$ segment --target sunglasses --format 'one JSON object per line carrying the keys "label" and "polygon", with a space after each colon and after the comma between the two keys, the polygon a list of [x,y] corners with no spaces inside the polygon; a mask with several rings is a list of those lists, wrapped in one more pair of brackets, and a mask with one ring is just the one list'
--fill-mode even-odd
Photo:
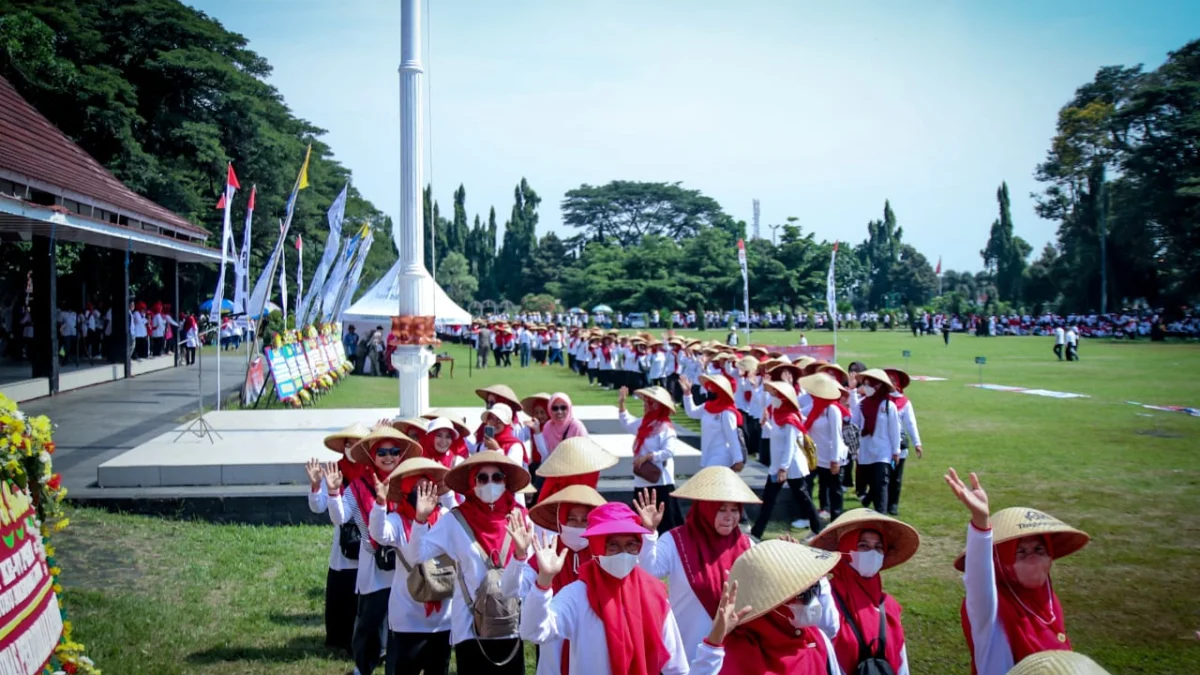
{"label": "sunglasses", "polygon": [[568,410],[567,406],[563,405],[552,406],[551,410],[554,412],[565,412]]}
{"label": "sunglasses", "polygon": [[381,447],[376,449],[376,455],[380,457],[386,457],[390,456],[397,457],[402,454],[402,449],[395,447]]}
{"label": "sunglasses", "polygon": [[479,473],[476,477],[476,483],[479,485],[485,485],[490,482],[495,483],[505,483],[505,475],[499,471],[491,474]]}

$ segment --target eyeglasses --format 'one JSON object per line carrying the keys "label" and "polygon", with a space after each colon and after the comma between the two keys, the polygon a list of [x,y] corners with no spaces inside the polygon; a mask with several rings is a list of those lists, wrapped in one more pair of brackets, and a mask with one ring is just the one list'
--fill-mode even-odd
{"label": "eyeglasses", "polygon": [[479,473],[476,477],[476,483],[479,485],[485,485],[490,482],[495,483],[505,483],[505,475],[499,471],[491,474]]}
{"label": "eyeglasses", "polygon": [[814,585],[799,594],[796,598],[797,602],[807,605],[819,594],[819,585]]}
{"label": "eyeglasses", "polygon": [[564,405],[557,405],[559,406],[554,406],[550,409],[554,412],[565,412],[569,409]]}
{"label": "eyeglasses", "polygon": [[381,447],[376,449],[376,455],[380,457],[385,457],[390,456],[397,457],[402,454],[402,449],[395,447]]}

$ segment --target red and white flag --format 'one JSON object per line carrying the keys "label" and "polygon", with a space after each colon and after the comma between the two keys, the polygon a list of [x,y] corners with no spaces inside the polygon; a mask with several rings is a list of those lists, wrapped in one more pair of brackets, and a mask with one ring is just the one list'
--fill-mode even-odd
{"label": "red and white flag", "polygon": [[221,309],[224,299],[225,268],[231,253],[235,256],[231,224],[231,210],[234,193],[241,188],[230,162],[227,168],[227,181],[224,192],[217,206],[224,209],[221,245],[221,263],[219,271],[217,284],[213,297],[209,317],[212,322],[219,321]]}
{"label": "red and white flag", "polygon": [[935,275],[940,275],[942,270],[942,260],[940,255],[938,261],[935,271]]}
{"label": "red and white flag", "polygon": [[838,248],[838,242],[835,241],[831,255],[831,260],[827,276],[827,296],[828,312],[831,320],[836,326],[837,318],[835,274],[836,255]]}

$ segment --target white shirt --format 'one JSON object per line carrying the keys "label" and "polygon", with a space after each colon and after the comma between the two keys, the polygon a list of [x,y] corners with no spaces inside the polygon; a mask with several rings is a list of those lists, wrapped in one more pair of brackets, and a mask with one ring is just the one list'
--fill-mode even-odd
{"label": "white shirt", "polygon": [[[372,538],[381,544],[395,547],[397,551],[396,572],[389,597],[388,610],[389,626],[392,631],[411,633],[435,633],[449,631],[454,598],[442,601],[440,609],[427,616],[425,603],[415,601],[407,589],[407,571],[401,561],[400,556],[413,567],[419,552],[413,540],[405,535],[401,516],[397,513],[388,513],[377,503],[372,509],[369,529]],[[412,530],[422,529],[428,530],[431,525],[412,522]],[[443,507],[439,514],[439,522],[444,518],[452,518]]]}
{"label": "white shirt", "polygon": [[1065,332],[1062,327],[1058,327],[1055,331],[1055,345],[1061,345],[1065,344]]}
{"label": "white shirt", "polygon": [[993,534],[991,530],[982,533],[969,523],[967,533],[965,567],[963,582],[966,588],[965,607],[971,627],[977,675],[1004,675],[1015,665],[1012,651],[998,613],[998,598],[993,561]]}
{"label": "white shirt", "polygon": [[1066,343],[1069,345],[1077,345],[1077,334],[1073,329],[1066,332]]}
{"label": "white shirt", "polygon": [[817,450],[817,466],[829,469],[834,461],[844,465],[848,459],[849,450],[845,444],[842,435],[842,428],[843,424],[841,412],[835,405],[829,405],[822,414],[820,418],[811,422],[809,434]]}
{"label": "white shirt", "polygon": [[[528,561],[519,561],[514,556],[505,567],[501,585],[504,595],[509,598],[523,599],[535,587],[537,574]],[[553,639],[542,643],[539,651],[536,675],[561,675],[562,639]],[[540,535],[557,536],[558,533],[545,530],[536,525],[535,537]],[[566,565],[575,564],[576,557],[568,553]]]}
{"label": "white shirt", "polygon": [[[921,447],[921,443],[917,425],[914,407],[910,399],[908,404],[898,411],[903,431],[908,435],[910,447]],[[909,449],[905,447],[901,452],[901,458],[907,458]]]}
{"label": "white shirt", "polygon": [[357,524],[361,536],[356,582],[356,591],[360,596],[391,588],[395,570],[388,571],[380,570],[375,563],[374,552],[364,514],[360,513],[357,501],[352,494],[328,497],[328,502],[330,517],[334,525],[340,527],[343,523],[352,522]]}
{"label": "white shirt", "polygon": [[[677,434],[672,424],[661,424],[657,430],[646,438],[637,455],[650,454],[652,457],[651,461],[663,469],[659,481],[651,483],[634,473],[634,488],[657,486],[674,485],[675,481],[674,472],[674,457]],[[641,423],[641,418],[634,417],[626,410],[619,413],[619,420],[626,433],[636,435]]]}
{"label": "white shirt", "polygon": [[[900,422],[894,403],[887,399],[879,408],[873,435],[860,434],[860,445],[858,459],[860,465],[889,462],[900,454]],[[852,396],[852,423],[861,429],[865,428],[861,404],[856,398]]]}
{"label": "white shirt", "polygon": [[[463,599],[462,589],[463,581],[473,596],[491,565],[481,555],[481,548],[475,545],[475,540],[450,512],[430,528],[413,528],[411,538],[417,548],[416,560],[408,561],[414,564],[445,554],[455,561],[463,578],[455,583],[453,602],[461,610],[451,613],[451,643],[456,644],[475,637],[470,601]],[[527,523],[531,528],[533,523]]]}
{"label": "white shirt", "polygon": [[790,424],[779,427],[768,417],[763,424],[764,433],[768,434],[771,445],[771,461],[768,471],[768,476],[771,481],[780,469],[787,469],[787,479],[791,480],[803,478],[809,474],[807,460],[799,450],[800,431]]}
{"label": "white shirt", "polygon": [[742,461],[740,445],[738,440],[736,416],[733,411],[727,410],[718,415],[707,413],[702,405],[697,407],[690,392],[685,392],[683,398],[687,415],[701,421],[701,468],[712,466],[724,466],[731,467],[735,464]]}
{"label": "white shirt", "polygon": [[160,338],[165,336],[166,322],[163,314],[157,312],[151,320],[151,337]]}
{"label": "white shirt", "polygon": [[[329,569],[336,571],[354,569],[358,568],[358,561],[349,559],[342,554],[340,543],[340,527],[334,526],[333,531],[333,536],[328,565]],[[322,479],[318,491],[314,492],[310,491],[308,495],[308,504],[311,512],[316,514],[325,513],[328,509],[328,495],[326,483]]]}
{"label": "white shirt", "polygon": [[[534,588],[525,596],[521,614],[520,633],[523,639],[540,644],[557,639],[570,639],[569,659],[571,675],[622,675],[611,671],[604,623],[592,609],[588,600],[586,585],[581,581],[575,581],[560,590],[558,594],[552,596],[551,591]],[[671,656],[661,671],[664,675],[686,675],[690,669],[685,648],[674,615],[668,612],[662,631],[662,640]]]}
{"label": "white shirt", "polygon": [[635,350],[631,348],[628,348],[622,351],[623,359],[623,370],[630,372],[638,372],[640,369],[639,360],[639,356]]}
{"label": "white shirt", "polygon": [[649,355],[649,370],[648,377],[652,380],[660,379],[666,376],[667,356],[662,352],[657,351]]}
{"label": "white shirt", "polygon": [[68,310],[59,311],[60,330],[60,334],[65,337],[72,337],[77,335],[78,316],[75,312]]}

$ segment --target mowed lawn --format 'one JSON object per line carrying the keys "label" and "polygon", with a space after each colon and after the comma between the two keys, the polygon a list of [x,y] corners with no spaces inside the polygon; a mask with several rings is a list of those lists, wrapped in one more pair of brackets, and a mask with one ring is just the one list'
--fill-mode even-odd
{"label": "mowed lawn", "polygon": [[[910,374],[949,378],[943,382],[914,382],[908,391],[917,411],[926,458],[909,460],[901,515],[922,533],[922,548],[912,562],[884,574],[887,588],[904,606],[909,659],[914,673],[968,673],[968,658],[960,626],[961,582],[950,563],[962,545],[968,516],[941,481],[946,467],[978,472],[996,510],[1010,506],[1035,506],[1091,533],[1092,545],[1055,566],[1054,577],[1075,649],[1088,653],[1114,673],[1194,674],[1200,671],[1200,649],[1194,633],[1200,626],[1200,458],[1200,419],[1128,405],[1127,401],[1200,407],[1200,345],[1085,342],[1080,363],[1057,362],[1048,339],[954,337],[946,348],[939,337],[914,338],[910,333],[845,331],[839,334],[839,361],[862,360],[871,366],[904,365],[902,350],[911,350]],[[321,607],[330,528],[221,526],[78,510],[58,544],[75,632],[107,673],[283,673],[307,675],[347,672],[349,662],[323,649]],[[468,350],[448,345],[457,367],[431,383],[432,405],[475,405],[474,388],[503,381],[521,393],[567,391],[577,404],[612,404],[616,397],[557,367],[473,370],[468,376]],[[392,378],[354,377],[319,402],[322,407],[396,406],[397,384]],[[986,356],[984,382],[1085,394],[1091,398],[1065,400],[971,388],[980,379],[975,356]],[[800,333],[758,332],[753,342],[793,344]],[[808,333],[811,344],[831,341],[830,332]],[[721,340],[724,331],[703,336]]]}

